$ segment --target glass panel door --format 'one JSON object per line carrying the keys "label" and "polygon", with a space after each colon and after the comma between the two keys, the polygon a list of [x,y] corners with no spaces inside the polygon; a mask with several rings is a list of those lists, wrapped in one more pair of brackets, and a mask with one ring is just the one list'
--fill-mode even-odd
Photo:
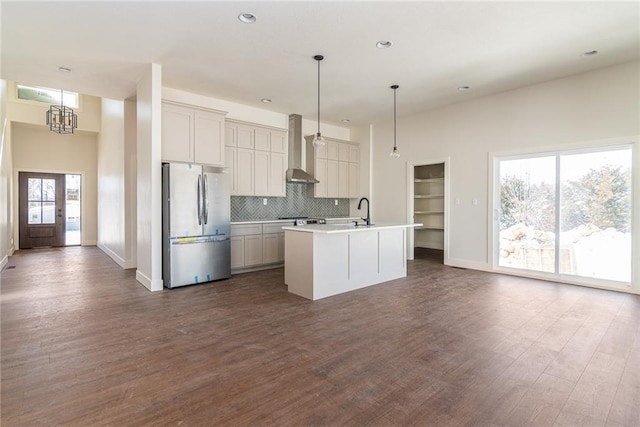
{"label": "glass panel door", "polygon": [[65,199],[66,211],[65,226],[65,230],[66,245],[81,245],[81,216],[81,202],[80,198],[81,192],[81,175],[73,174],[66,174]]}
{"label": "glass panel door", "polygon": [[560,273],[625,282],[631,282],[631,149],[573,154],[560,156],[561,180],[560,191],[561,215],[560,250],[562,254],[559,265]]}
{"label": "glass panel door", "polygon": [[555,272],[555,246],[556,210],[555,206],[556,164],[555,156],[501,160],[499,166],[500,173],[499,262],[499,266],[548,272]]}
{"label": "glass panel door", "polygon": [[[498,210],[497,263],[499,267],[538,271],[557,275],[583,277],[589,284],[595,281],[630,283],[632,262],[632,149],[628,146],[590,150],[580,150],[497,159],[497,192],[496,206]],[[617,283],[607,283],[609,287]]]}

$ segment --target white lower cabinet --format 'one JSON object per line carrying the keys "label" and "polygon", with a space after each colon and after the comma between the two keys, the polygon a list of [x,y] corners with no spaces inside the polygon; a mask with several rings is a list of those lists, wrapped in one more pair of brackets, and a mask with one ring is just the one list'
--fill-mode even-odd
{"label": "white lower cabinet", "polygon": [[231,224],[231,268],[237,272],[245,269],[250,270],[263,267],[268,268],[281,265],[284,261],[284,233],[281,227],[289,224],[289,222],[273,223]]}
{"label": "white lower cabinet", "polygon": [[245,253],[244,244],[244,236],[230,236],[231,256],[231,268],[234,269],[241,268],[245,266],[245,260],[244,251]]}
{"label": "white lower cabinet", "polygon": [[244,246],[245,264],[246,267],[249,267],[258,265],[263,264],[263,235],[252,235],[250,236],[245,236]]}
{"label": "white lower cabinet", "polygon": [[263,261],[265,264],[276,263],[280,263],[284,262],[284,233],[277,233],[273,234],[263,234]]}

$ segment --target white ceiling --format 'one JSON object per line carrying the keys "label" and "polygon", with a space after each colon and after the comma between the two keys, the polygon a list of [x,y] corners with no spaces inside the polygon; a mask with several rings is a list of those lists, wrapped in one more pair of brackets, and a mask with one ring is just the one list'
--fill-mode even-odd
{"label": "white ceiling", "polygon": [[[312,58],[316,53],[326,56],[321,65],[322,120],[345,126],[340,119],[349,118],[354,125],[389,119],[393,113],[393,93],[389,85],[400,84],[397,95],[399,116],[640,58],[640,2],[626,2],[310,2],[13,2],[1,1],[2,37],[1,78],[24,83],[71,90],[96,96],[123,99],[135,96],[136,81],[146,63],[162,64],[163,85],[288,114],[296,112],[312,119],[316,115],[317,63]],[[257,16],[256,24],[242,24],[236,17],[245,11]],[[381,38],[393,41],[393,47],[383,50],[374,46]],[[580,53],[598,49],[599,54],[588,57]],[[58,72],[59,65],[73,69],[71,73]],[[272,98],[272,104],[261,104],[260,98]],[[456,89],[465,85],[473,87],[467,92]]]}

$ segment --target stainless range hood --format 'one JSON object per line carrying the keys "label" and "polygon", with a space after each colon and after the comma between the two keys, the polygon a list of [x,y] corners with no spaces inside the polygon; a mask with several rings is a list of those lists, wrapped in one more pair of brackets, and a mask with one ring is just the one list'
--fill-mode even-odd
{"label": "stainless range hood", "polygon": [[288,147],[289,151],[289,168],[286,172],[286,181],[291,183],[314,184],[320,182],[311,175],[306,172],[302,169],[302,143],[303,139],[302,134],[302,116],[298,114],[289,114],[289,121]]}

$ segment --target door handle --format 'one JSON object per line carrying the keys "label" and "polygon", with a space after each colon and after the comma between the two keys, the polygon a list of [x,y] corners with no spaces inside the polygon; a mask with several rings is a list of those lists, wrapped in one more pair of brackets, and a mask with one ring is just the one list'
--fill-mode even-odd
{"label": "door handle", "polygon": [[202,188],[201,190],[202,184],[201,177],[199,174],[198,178],[197,189],[197,204],[198,224],[202,226],[202,199],[201,201],[202,193]]}
{"label": "door handle", "polygon": [[208,179],[207,175],[204,175],[204,183],[203,188],[204,186],[203,197],[203,210],[204,224],[208,224],[208,209],[209,205],[208,194]]}

